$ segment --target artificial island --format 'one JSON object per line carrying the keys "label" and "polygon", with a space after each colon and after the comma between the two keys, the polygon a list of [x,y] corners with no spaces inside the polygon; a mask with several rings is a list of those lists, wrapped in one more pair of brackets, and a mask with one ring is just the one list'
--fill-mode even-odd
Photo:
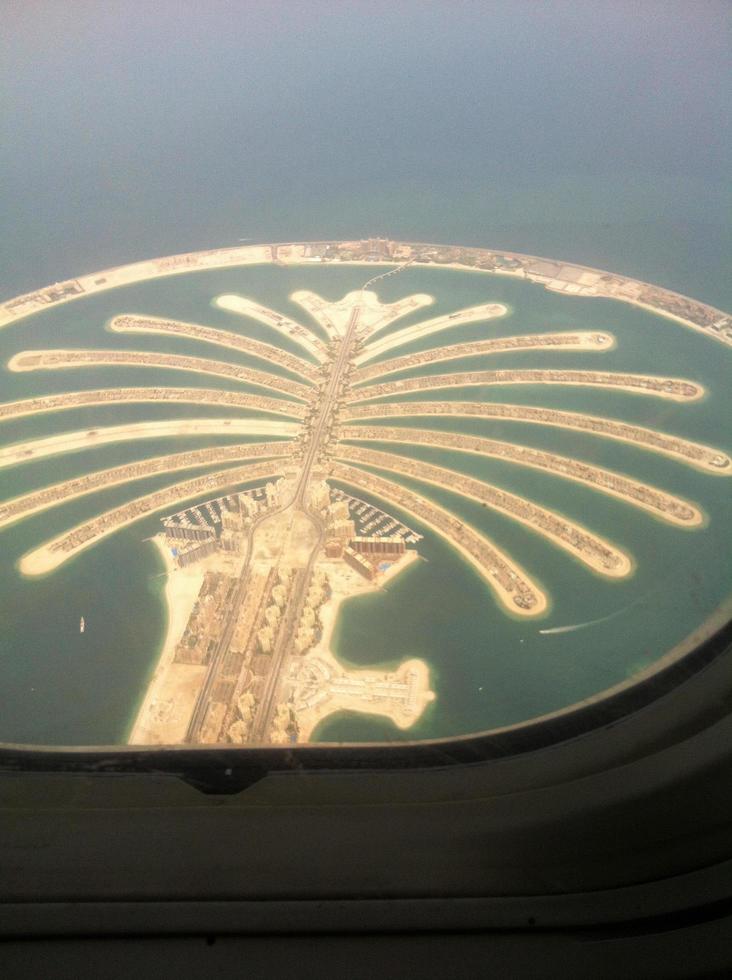
{"label": "artificial island", "polygon": [[[0,528],[58,504],[105,488],[175,471],[203,470],[99,514],[33,549],[19,563],[23,575],[47,574],[107,536],[149,515],[160,514],[160,531],[153,539],[166,565],[169,626],[164,647],[129,738],[136,744],[306,742],[319,722],[337,710],[382,714],[403,730],[413,726],[434,696],[426,663],[415,657],[380,669],[347,669],[332,653],[333,630],[342,601],[384,587],[419,559],[420,527],[445,539],[481,577],[499,609],[518,619],[544,616],[551,600],[541,580],[485,533],[430,496],[430,487],[459,496],[528,529],[599,579],[621,579],[633,573],[635,558],[598,532],[513,490],[407,455],[416,446],[493,459],[583,485],[678,528],[694,531],[707,521],[700,505],[620,472],[526,444],[429,428],[429,418],[486,418],[572,430],[628,444],[713,476],[732,476],[730,456],[721,449],[619,419],[543,406],[479,400],[392,400],[418,392],[500,387],[578,386],[685,404],[701,400],[706,388],[694,378],[588,369],[523,367],[410,375],[413,371],[495,354],[604,355],[616,346],[608,332],[559,330],[450,343],[450,331],[467,324],[486,325],[509,311],[492,301],[386,331],[402,317],[415,316],[434,299],[417,293],[390,304],[379,301],[377,282],[415,264],[434,264],[523,277],[569,295],[608,296],[654,310],[725,344],[732,344],[732,320],[720,311],[646,284],[580,267],[512,254],[371,240],[244,247],[158,259],[63,283],[2,304],[0,326],[63,302],[129,282],[198,269],[261,263],[376,263],[391,266],[336,302],[301,289],[289,297],[306,315],[296,320],[238,293],[215,296],[214,305],[241,319],[241,331],[138,314],[118,314],[107,325],[110,332],[141,337],[139,349],[48,349],[19,351],[7,364],[12,372],[32,372],[130,366],[213,377],[228,387],[118,387],[53,394],[0,404],[0,422],[34,414],[122,402],[194,404],[254,413],[133,423],[71,431],[0,448],[0,467],[110,443],[171,436],[231,434],[244,441],[145,459],[85,474],[0,503]],[[233,352],[258,365],[148,350],[151,335],[181,338]],[[245,335],[248,322],[268,327],[273,343]],[[399,348],[429,339],[427,349],[399,354]],[[394,425],[398,417],[419,425]]]}

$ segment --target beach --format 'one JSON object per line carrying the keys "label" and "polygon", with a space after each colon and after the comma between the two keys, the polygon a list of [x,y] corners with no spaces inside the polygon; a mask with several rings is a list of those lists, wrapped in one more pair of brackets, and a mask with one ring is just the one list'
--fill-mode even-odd
{"label": "beach", "polygon": [[[129,744],[179,744],[183,741],[191,713],[207,670],[206,665],[177,664],[173,662],[177,645],[183,634],[203,581],[208,564],[204,561],[182,569],[177,569],[162,535],[157,535],[150,540],[158,550],[166,569],[165,601],[167,612],[167,627],[160,654],[127,739]],[[220,565],[222,559],[217,555],[216,560]]]}

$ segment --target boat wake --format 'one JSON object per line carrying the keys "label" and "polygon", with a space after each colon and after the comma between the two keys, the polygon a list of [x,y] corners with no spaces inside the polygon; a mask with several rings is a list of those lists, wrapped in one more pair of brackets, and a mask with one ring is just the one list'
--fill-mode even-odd
{"label": "boat wake", "polygon": [[591,627],[614,619],[626,613],[641,602],[648,600],[648,595],[639,598],[611,614],[589,621],[577,624],[573,624],[541,630],[538,631],[542,635],[551,635],[568,633]]}

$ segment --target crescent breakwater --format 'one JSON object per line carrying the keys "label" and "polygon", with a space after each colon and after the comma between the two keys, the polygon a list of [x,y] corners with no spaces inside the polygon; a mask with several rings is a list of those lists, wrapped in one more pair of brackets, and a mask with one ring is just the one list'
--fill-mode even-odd
{"label": "crescent breakwater", "polygon": [[[338,263],[413,265],[454,268],[522,278],[568,296],[589,296],[610,298],[646,309],[697,331],[721,343],[732,346],[732,316],[712,306],[656,285],[587,266],[502,250],[423,243],[408,243],[378,238],[354,241],[323,241],[241,246],[200,251],[156,258],[104,270],[53,284],[7,300],[0,305],[0,327],[51,307],[89,294],[148,279],[201,270],[252,265],[273,262],[285,264]],[[262,314],[270,323],[272,310]],[[236,311],[251,315],[252,311]]]}
{"label": "crescent breakwater", "polygon": [[[191,287],[198,323],[146,314],[144,296],[153,296],[153,313],[183,312],[186,289],[166,308],[164,289],[140,290],[119,296],[130,312],[99,320],[97,329],[140,336],[133,350],[111,350],[109,334],[91,350],[82,335],[79,349],[23,350],[9,361],[10,370],[31,371],[89,367],[106,380],[130,367],[156,370],[155,386],[67,392],[0,404],[0,421],[78,407],[140,402],[216,406],[218,418],[126,423],[27,438],[53,427],[22,426],[25,441],[0,448],[0,467],[125,440],[201,435],[194,449],[140,460],[141,450],[105,451],[118,465],[52,483],[0,503],[0,526],[118,484],[179,472],[167,486],[117,492],[113,501],[125,501],[84,521],[34,548],[19,561],[22,574],[42,575],[126,526],[163,510],[156,538],[169,570],[170,594],[187,596],[178,639],[170,636],[135,730],[160,743],[172,731],[176,740],[200,743],[296,742],[309,738],[314,722],[340,707],[383,714],[408,729],[431,701],[428,667],[412,656],[391,673],[346,671],[329,648],[334,618],[346,598],[372,591],[412,564],[404,595],[421,596],[404,617],[424,639],[428,621],[414,619],[420,601],[430,603],[442,562],[467,584],[471,575],[450,560],[447,548],[427,538],[420,563],[418,546],[427,527],[470,564],[481,580],[468,586],[475,622],[492,617],[497,636],[511,627],[499,613],[522,619],[548,613],[550,594],[532,575],[556,576],[558,608],[585,601],[584,581],[599,601],[610,601],[609,579],[620,583],[640,566],[635,583],[612,587],[615,595],[644,584],[644,541],[677,557],[676,528],[695,530],[718,513],[709,482],[656,463],[653,483],[574,457],[580,439],[557,439],[566,456],[518,442],[448,431],[450,418],[478,417],[561,427],[659,453],[709,475],[731,475],[729,454],[690,440],[612,419],[532,405],[491,404],[491,385],[531,385],[532,400],[624,406],[642,419],[676,418],[696,434],[719,403],[718,372],[700,357],[701,379],[674,377],[676,361],[634,344],[643,316],[625,318],[597,303],[599,329],[571,330],[558,302],[545,301],[532,329],[568,324],[564,329],[505,336],[506,326],[491,323],[515,308],[482,300],[491,295],[479,280],[453,275],[450,280],[466,305],[452,313],[440,293],[439,315],[419,319],[434,297],[391,288],[396,302],[380,302],[376,283],[418,265],[503,273],[538,283],[543,271],[531,262],[489,264],[484,252],[438,253],[426,247],[374,240],[318,246],[260,246],[144,263],[95,278],[89,291],[69,285],[35,297],[42,309],[129,281],[219,267],[276,262],[284,273],[202,278]],[[389,266],[353,290],[357,271],[329,276],[351,289],[337,300],[303,288],[270,302],[289,311],[289,316],[246,295],[218,290],[306,284],[309,278],[286,267],[339,264]],[[451,389],[467,387],[483,388],[480,402],[393,402],[382,400],[401,393]],[[501,353],[500,371],[466,370],[402,378],[424,366]],[[547,477],[573,481],[638,509],[621,515],[640,532],[632,536],[610,523],[614,506],[578,487],[549,485]],[[164,386],[167,369],[194,373],[223,390]],[[536,310],[536,290],[508,289],[520,318]],[[696,305],[705,333],[726,343],[725,323]],[[613,284],[578,274],[575,295],[601,295]],[[551,352],[552,369],[533,369],[524,352]],[[400,655],[374,625],[383,663]],[[603,362],[621,371],[585,370],[617,345],[623,349]],[[478,465],[458,452],[517,465]],[[412,428],[415,418],[441,416],[433,428]],[[663,404],[629,405],[631,395],[650,396]],[[482,479],[489,466],[501,472],[500,487]],[[355,618],[389,605],[374,597]],[[143,350],[148,344],[183,349],[181,354]],[[26,392],[36,380],[15,378],[15,391]],[[546,391],[550,385],[585,387],[585,392]],[[701,380],[709,380],[713,397],[687,409],[707,393]],[[560,270],[547,287],[555,291],[567,272]],[[649,526],[648,514],[675,527]],[[657,367],[659,374],[629,372],[637,367]],[[385,424],[396,417],[411,418],[400,427]],[[72,337],[90,327],[86,314]],[[29,489],[22,472],[15,493]],[[197,478],[180,471],[207,467]],[[144,415],[137,409],[110,422]],[[654,485],[667,481],[681,496]],[[589,460],[612,447],[595,446]],[[13,306],[14,320],[30,307]],[[80,472],[75,459],[65,475]],[[481,593],[490,606],[479,612]]]}

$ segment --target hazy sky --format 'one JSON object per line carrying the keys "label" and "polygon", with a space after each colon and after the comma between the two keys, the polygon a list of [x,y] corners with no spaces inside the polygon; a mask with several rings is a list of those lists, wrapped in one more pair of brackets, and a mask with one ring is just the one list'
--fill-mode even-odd
{"label": "hazy sky", "polygon": [[2,104],[3,294],[42,280],[56,267],[60,275],[118,261],[249,237],[309,237],[376,232],[480,241],[485,224],[510,227],[566,220],[603,224],[668,220],[722,226],[729,163],[729,4],[707,0],[683,2],[449,2],[178,0],[6,0],[2,5]]}

